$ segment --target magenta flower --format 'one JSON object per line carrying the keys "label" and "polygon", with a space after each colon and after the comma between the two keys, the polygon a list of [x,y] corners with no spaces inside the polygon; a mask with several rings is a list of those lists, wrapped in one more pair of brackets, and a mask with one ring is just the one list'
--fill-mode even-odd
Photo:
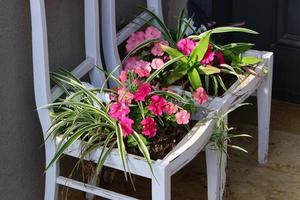
{"label": "magenta flower", "polygon": [[137,101],[145,101],[146,96],[148,96],[149,95],[151,91],[151,87],[150,83],[143,83],[145,84],[141,84],[134,95],[134,100]]}
{"label": "magenta flower", "polygon": [[200,104],[203,104],[207,102],[208,98],[208,96],[205,90],[203,89],[205,88],[199,87],[195,92],[193,96],[193,97],[196,101],[197,102]]}
{"label": "magenta flower", "polygon": [[129,115],[130,110],[125,103],[126,102],[115,102],[117,103],[112,103],[110,107],[109,115],[113,118],[116,119],[120,119],[124,118],[128,113]]}
{"label": "magenta flower", "polygon": [[127,41],[126,47],[126,51],[129,52],[134,49],[134,48],[145,40],[145,36],[144,32],[140,31],[138,32],[132,33],[128,40]]}
{"label": "magenta flower", "polygon": [[161,116],[163,114],[163,110],[166,104],[166,100],[162,97],[157,95],[155,95],[151,97],[151,101],[149,105],[148,104],[148,108],[154,115],[158,116]]}
{"label": "magenta flower", "polygon": [[201,64],[205,65],[210,64],[213,62],[215,54],[211,46],[212,45],[209,45],[207,50],[201,62]]}
{"label": "magenta flower", "polygon": [[151,67],[154,69],[159,69],[164,65],[164,61],[162,59],[158,58],[154,58],[151,63]]}
{"label": "magenta flower", "polygon": [[164,40],[162,41],[154,44],[154,45],[151,50],[151,53],[155,56],[163,56],[164,52],[162,48],[161,49],[161,45],[168,45],[170,44],[166,41]]}
{"label": "magenta flower", "polygon": [[125,137],[133,133],[132,125],[134,122],[133,120],[127,117],[123,117],[119,122],[121,126],[122,130],[123,137]]}
{"label": "magenta flower", "polygon": [[226,64],[225,60],[221,51],[217,51],[216,53],[215,51],[215,54],[220,64]]}
{"label": "magenta flower", "polygon": [[167,115],[171,115],[176,113],[178,109],[176,105],[175,105],[171,102],[167,102],[164,108],[163,112],[167,114]]}
{"label": "magenta flower", "polygon": [[177,47],[179,51],[180,51],[185,55],[187,56],[191,54],[191,53],[195,47],[196,46],[196,42],[188,38],[184,38],[178,41],[180,42],[177,43]]}
{"label": "magenta flower", "polygon": [[157,28],[153,26],[150,26],[146,29],[145,34],[145,39],[156,39],[161,37],[161,33]]}
{"label": "magenta flower", "polygon": [[143,60],[139,60],[141,61],[137,61],[135,65],[136,66],[135,71],[135,72],[140,78],[144,77],[148,77],[150,75],[151,69],[150,63]]}
{"label": "magenta flower", "polygon": [[122,70],[120,74],[119,79],[121,82],[122,83],[124,84],[126,82],[128,74],[128,71]]}
{"label": "magenta flower", "polygon": [[180,112],[176,113],[175,118],[176,116],[176,122],[181,125],[182,124],[188,124],[189,122],[190,117],[190,113],[185,110],[181,110]]}
{"label": "magenta flower", "polygon": [[149,117],[146,117],[145,119],[141,121],[141,124],[143,127],[142,133],[150,138],[154,137],[156,134],[157,129],[156,127],[156,123],[153,118]]}
{"label": "magenta flower", "polygon": [[118,100],[119,102],[123,101],[121,102],[125,101],[126,104],[130,104],[134,96],[124,85],[122,88],[121,86],[120,90],[119,88],[117,92],[118,94]]}

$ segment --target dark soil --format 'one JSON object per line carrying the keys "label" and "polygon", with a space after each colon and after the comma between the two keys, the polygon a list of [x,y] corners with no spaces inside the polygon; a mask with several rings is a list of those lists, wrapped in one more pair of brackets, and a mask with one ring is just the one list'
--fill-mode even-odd
{"label": "dark soil", "polygon": [[[157,135],[150,144],[149,149],[150,156],[152,160],[162,159],[176,146],[189,131],[188,129],[193,127],[196,123],[196,121],[191,121],[187,126],[187,127],[183,126],[173,127],[171,126],[165,129],[160,129],[160,130],[157,134]],[[128,153],[129,153],[141,156],[143,155],[140,152],[137,148],[129,148],[127,149]]]}

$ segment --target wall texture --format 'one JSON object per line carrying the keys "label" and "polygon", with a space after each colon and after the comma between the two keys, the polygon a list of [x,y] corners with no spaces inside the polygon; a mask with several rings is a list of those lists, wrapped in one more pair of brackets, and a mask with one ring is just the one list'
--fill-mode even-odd
{"label": "wall texture", "polygon": [[[39,200],[43,199],[44,187],[44,181],[43,177],[44,167],[44,151],[42,146],[43,140],[40,127],[35,108],[33,89],[32,64],[31,43],[31,34],[30,11],[29,0],[0,0],[0,65],[1,69],[0,78],[0,97],[1,101],[0,106],[1,111],[0,120],[0,200]],[[50,60],[51,70],[57,70],[58,67],[64,67],[70,69],[80,63],[84,57],[83,8],[83,0],[45,0],[46,5]],[[117,0],[117,4],[121,5],[116,9],[121,13],[117,18],[119,22],[125,16],[132,17],[136,11],[138,5],[144,5],[145,1],[135,0]],[[166,6],[163,10],[167,11]]]}

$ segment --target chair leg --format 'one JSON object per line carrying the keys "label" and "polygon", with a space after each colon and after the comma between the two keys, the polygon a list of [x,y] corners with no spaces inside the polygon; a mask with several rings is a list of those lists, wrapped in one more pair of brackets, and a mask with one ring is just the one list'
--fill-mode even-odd
{"label": "chair leg", "polygon": [[264,79],[263,81],[257,90],[257,95],[258,117],[258,162],[261,164],[265,164],[267,161],[268,154],[269,140],[269,129],[270,121],[271,105],[272,83],[272,59],[268,62],[269,68],[268,74]]}
{"label": "chair leg", "polygon": [[157,172],[156,176],[156,180],[155,178],[152,178],[152,200],[170,200],[171,198],[171,175],[167,173],[166,174],[164,170],[163,172],[159,174]]}
{"label": "chair leg", "polygon": [[226,177],[226,170],[225,172],[226,166],[227,157],[224,153],[214,149],[213,148],[209,143],[206,147],[205,151],[206,155],[207,175],[207,180],[208,196],[208,200],[219,200],[223,199],[223,194],[225,189]]}
{"label": "chair leg", "polygon": [[54,164],[46,171],[45,178],[45,195],[44,199],[47,200],[57,200],[58,198],[58,186],[56,182],[56,179],[58,175],[58,164],[56,163]]}

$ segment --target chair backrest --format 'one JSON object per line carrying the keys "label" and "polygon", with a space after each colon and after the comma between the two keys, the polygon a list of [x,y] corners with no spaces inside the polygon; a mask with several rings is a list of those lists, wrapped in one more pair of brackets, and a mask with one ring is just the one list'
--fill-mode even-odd
{"label": "chair backrest", "polygon": [[[120,58],[118,50],[118,46],[126,40],[132,33],[136,31],[140,28],[146,23],[143,19],[150,19],[150,16],[145,12],[143,12],[139,15],[130,23],[125,26],[122,30],[117,33],[116,30],[116,11],[115,0],[102,0],[102,37],[104,53],[104,57],[106,68],[109,72],[114,71],[115,67],[121,64]],[[147,8],[151,10],[155,13],[163,20],[162,5],[162,0],[147,0]],[[117,78],[119,76],[120,70],[116,70],[114,74]],[[110,86],[115,86],[115,83],[112,81],[110,81]]]}
{"label": "chair backrest", "polygon": [[[32,37],[33,59],[34,86],[35,94],[35,99],[37,108],[44,106],[56,100],[64,92],[58,87],[50,88],[49,65],[48,45],[47,34],[45,7],[44,0],[30,0],[32,27]],[[106,76],[98,69],[95,67],[102,67],[100,52],[99,19],[99,0],[84,0],[85,30],[85,47],[86,59],[78,66],[72,72],[76,77],[80,78],[89,72],[89,74],[92,85],[98,87],[102,86]],[[38,113],[44,136],[51,125],[51,120],[48,109],[38,109]]]}

